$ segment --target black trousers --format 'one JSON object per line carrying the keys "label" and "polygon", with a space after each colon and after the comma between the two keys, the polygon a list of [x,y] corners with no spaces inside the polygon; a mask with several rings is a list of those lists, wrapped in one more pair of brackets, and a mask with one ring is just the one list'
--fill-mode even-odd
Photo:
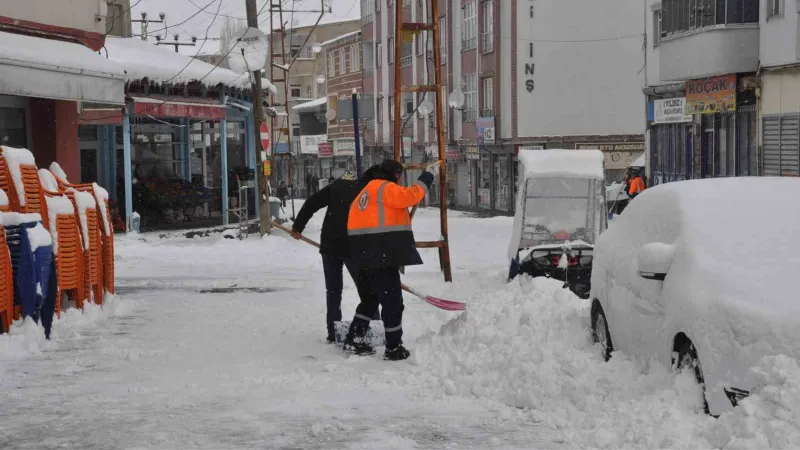
{"label": "black trousers", "polygon": [[388,349],[394,349],[402,343],[402,316],[404,309],[399,269],[395,267],[379,269],[359,269],[356,282],[361,296],[361,302],[358,306],[351,327],[350,332],[356,335],[363,335],[379,305],[381,306],[381,317],[384,323],[386,338],[386,345]]}
{"label": "black trousers", "polygon": [[[360,299],[359,308],[364,302],[365,295],[371,295],[369,288],[363,283],[359,283],[358,278],[358,274],[353,265],[343,258],[335,255],[327,254],[322,254],[322,258],[326,287],[326,298],[327,306],[326,321],[328,337],[332,339],[335,333],[334,326],[334,322],[341,321],[342,317],[341,308],[343,285],[343,268],[346,267],[348,272],[356,285]],[[366,316],[377,319],[377,304],[375,304],[374,309],[368,310],[364,309]]]}

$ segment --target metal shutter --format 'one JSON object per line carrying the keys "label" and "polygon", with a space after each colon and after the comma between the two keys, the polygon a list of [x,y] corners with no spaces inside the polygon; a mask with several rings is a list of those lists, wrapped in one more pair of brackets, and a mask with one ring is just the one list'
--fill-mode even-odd
{"label": "metal shutter", "polygon": [[800,176],[800,114],[792,114],[788,115],[763,117],[763,132],[762,158],[763,176]]}
{"label": "metal shutter", "polygon": [[470,197],[471,192],[468,190],[470,184],[469,161],[459,161],[457,167],[457,193],[456,197],[458,206],[467,207],[471,206]]}

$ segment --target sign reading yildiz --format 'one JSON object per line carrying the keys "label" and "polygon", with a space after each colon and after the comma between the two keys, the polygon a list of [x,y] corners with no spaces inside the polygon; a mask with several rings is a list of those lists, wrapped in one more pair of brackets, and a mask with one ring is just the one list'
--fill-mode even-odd
{"label": "sign reading yildiz", "polygon": [[686,97],[681,97],[679,98],[664,99],[654,100],[654,124],[679,123],[693,122],[693,116],[685,114],[686,102]]}
{"label": "sign reading yildiz", "polygon": [[319,150],[318,146],[320,143],[329,141],[327,135],[307,135],[300,137],[301,153],[306,154],[318,154]]}
{"label": "sign reading yildiz", "polygon": [[736,74],[689,81],[686,84],[686,114],[711,114],[723,112],[731,112],[736,110],[737,79]]}
{"label": "sign reading yildiz", "polygon": [[318,156],[321,158],[326,158],[333,157],[334,153],[332,144],[328,142],[323,142],[318,144]]}

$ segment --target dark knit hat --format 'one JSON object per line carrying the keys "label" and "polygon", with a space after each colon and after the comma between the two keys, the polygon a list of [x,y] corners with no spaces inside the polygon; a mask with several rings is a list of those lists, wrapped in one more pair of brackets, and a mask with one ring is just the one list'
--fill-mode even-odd
{"label": "dark knit hat", "polygon": [[394,160],[390,159],[387,159],[382,162],[381,167],[381,171],[388,175],[397,176],[403,172],[404,168],[402,164]]}

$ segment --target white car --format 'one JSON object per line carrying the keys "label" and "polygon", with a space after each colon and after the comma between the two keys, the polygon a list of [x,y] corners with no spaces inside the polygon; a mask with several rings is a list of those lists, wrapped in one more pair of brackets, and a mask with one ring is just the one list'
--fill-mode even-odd
{"label": "white car", "polygon": [[793,178],[726,178],[675,182],[647,189],[635,199],[596,243],[591,281],[591,320],[593,335],[607,361],[615,350],[646,361],[655,360],[675,369],[693,368],[704,389],[707,412],[716,416],[735,406],[754,387],[748,370],[764,356],[783,354],[800,360],[800,301],[797,296],[800,273],[800,180]]}

